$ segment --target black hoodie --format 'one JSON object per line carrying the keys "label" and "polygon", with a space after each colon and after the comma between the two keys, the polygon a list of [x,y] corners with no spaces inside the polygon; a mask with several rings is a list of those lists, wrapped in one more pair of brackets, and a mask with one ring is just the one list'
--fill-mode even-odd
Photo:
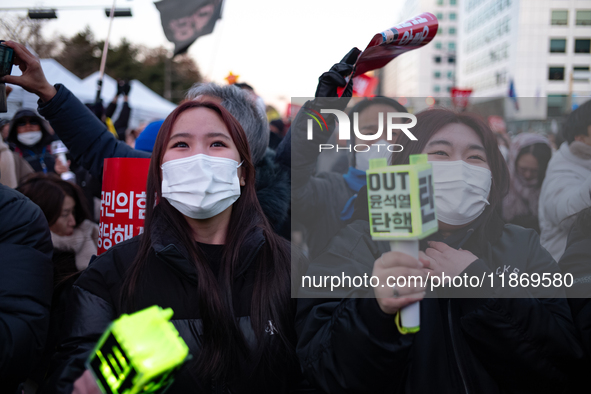
{"label": "black hoodie", "polygon": [[[9,134],[7,140],[11,145],[11,147],[29,163],[35,172],[45,172],[43,173],[55,172],[54,168],[55,164],[55,159],[51,153],[51,142],[56,139],[48,130],[44,120],[32,109],[23,108],[17,112],[11,121],[10,125]],[[33,118],[39,123],[42,134],[41,140],[33,146],[29,146],[22,143],[18,140],[17,124],[20,119],[26,117]]]}

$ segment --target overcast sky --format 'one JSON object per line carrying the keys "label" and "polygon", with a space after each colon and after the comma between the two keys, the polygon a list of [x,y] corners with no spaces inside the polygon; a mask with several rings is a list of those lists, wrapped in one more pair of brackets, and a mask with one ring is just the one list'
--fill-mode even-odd
{"label": "overcast sky", "polygon": [[[277,105],[282,113],[290,97],[310,96],[314,94],[318,76],[338,61],[355,45],[363,50],[373,35],[398,23],[398,11],[402,0],[389,1],[379,0],[354,1],[350,0],[225,0],[222,19],[217,22],[214,32],[210,35],[199,38],[189,49],[189,54],[197,63],[203,75],[215,82],[226,83],[224,79],[230,71],[240,76],[239,81],[250,83],[267,102]],[[104,8],[111,8],[112,2],[108,0],[18,0],[0,0],[0,8],[21,7],[53,7],[58,9],[58,19],[48,21],[43,31],[48,38],[60,34],[70,36],[82,30],[88,24],[97,39],[105,39],[108,31],[108,19],[105,15]],[[115,18],[111,34],[111,42],[118,43],[124,37],[130,42],[155,47],[163,44],[172,51],[173,45],[167,41],[163,32],[159,14],[152,0],[116,0],[117,8],[132,8],[133,18]],[[86,9],[68,10],[63,7],[98,6],[98,9]],[[0,18],[7,12],[0,10]],[[23,14],[27,11],[17,11]]]}

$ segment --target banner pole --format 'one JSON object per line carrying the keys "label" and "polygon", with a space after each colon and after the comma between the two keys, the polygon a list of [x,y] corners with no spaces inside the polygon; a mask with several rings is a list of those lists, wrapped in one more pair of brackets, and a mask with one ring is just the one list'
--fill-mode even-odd
{"label": "banner pole", "polygon": [[104,44],[101,61],[99,73],[99,78],[97,81],[97,90],[95,100],[95,112],[101,102],[101,97],[100,99],[102,89],[102,85],[105,69],[108,50],[110,34],[115,11],[116,0],[113,0],[112,8],[111,9],[109,19],[109,27],[107,37]]}

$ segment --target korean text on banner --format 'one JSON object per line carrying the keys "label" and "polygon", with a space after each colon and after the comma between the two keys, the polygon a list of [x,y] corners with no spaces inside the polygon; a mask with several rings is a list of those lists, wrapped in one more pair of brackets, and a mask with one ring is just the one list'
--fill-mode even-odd
{"label": "korean text on banner", "polygon": [[146,186],[150,159],[130,158],[113,158],[104,160],[103,181],[103,187],[101,195],[100,217],[98,247],[98,255],[106,251],[112,246],[143,233],[146,204]]}
{"label": "korean text on banner", "polygon": [[383,67],[396,57],[407,52],[421,47],[429,43],[435,37],[439,26],[437,18],[432,13],[422,13],[389,29],[375,35],[366,48],[357,59],[354,77],[365,73],[372,70],[378,69]]}

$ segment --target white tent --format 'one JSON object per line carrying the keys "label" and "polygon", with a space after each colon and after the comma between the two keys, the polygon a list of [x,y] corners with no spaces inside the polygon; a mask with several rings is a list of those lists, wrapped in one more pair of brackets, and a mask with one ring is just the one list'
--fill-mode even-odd
{"label": "white tent", "polygon": [[[177,105],[163,98],[154,92],[137,80],[130,81],[131,88],[128,100],[131,112],[129,127],[136,127],[141,122],[150,122],[156,120],[165,118]],[[103,80],[101,96],[105,107],[110,103],[116,94],[117,86],[117,81],[111,77],[105,74]],[[99,75],[97,71],[81,81],[86,90],[91,90],[96,93],[96,86]],[[113,120],[117,119],[119,111],[123,102],[123,97],[119,96],[118,108],[113,117]],[[94,102],[94,98],[90,102]]]}
{"label": "white tent", "polygon": [[[132,80],[129,101],[131,112],[129,127],[136,127],[142,122],[149,122],[164,118],[177,106],[161,97],[137,80]],[[98,71],[82,80],[69,71],[54,59],[40,59],[41,65],[48,82],[52,84],[60,83],[67,87],[82,103],[94,103],[96,92],[96,85],[99,73]],[[23,107],[36,109],[38,97],[15,85],[10,85],[13,89],[8,98],[8,113],[0,114],[0,118],[11,118],[19,109]],[[102,95],[103,103],[106,108],[116,94],[117,84],[116,80],[105,74],[103,80]],[[117,119],[124,98],[119,97],[118,107],[112,119]],[[22,71],[16,66],[12,70],[12,75],[20,76]]]}
{"label": "white tent", "polygon": [[[40,63],[48,82],[52,84],[60,83],[67,87],[78,98],[83,101],[90,101],[94,96],[95,90],[88,90],[82,84],[82,80],[69,71],[54,59],[41,59]],[[20,87],[15,85],[10,85],[13,89],[8,98],[8,113],[1,117],[11,118],[21,107],[36,109],[38,97],[35,95],[26,91]],[[11,74],[17,76],[22,75],[20,68],[14,66]]]}

